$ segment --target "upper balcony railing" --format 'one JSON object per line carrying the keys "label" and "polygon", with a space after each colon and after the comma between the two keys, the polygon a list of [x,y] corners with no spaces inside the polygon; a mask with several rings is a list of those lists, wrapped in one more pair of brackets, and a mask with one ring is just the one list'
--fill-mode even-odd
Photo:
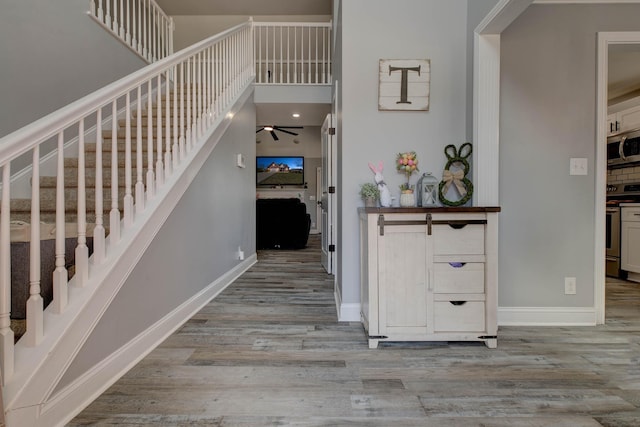
{"label": "upper balcony railing", "polygon": [[307,23],[285,22],[274,23],[260,22],[254,22],[255,71],[256,75],[256,84],[314,85],[323,84],[331,84],[332,80],[331,69],[331,30],[332,26],[331,22]]}

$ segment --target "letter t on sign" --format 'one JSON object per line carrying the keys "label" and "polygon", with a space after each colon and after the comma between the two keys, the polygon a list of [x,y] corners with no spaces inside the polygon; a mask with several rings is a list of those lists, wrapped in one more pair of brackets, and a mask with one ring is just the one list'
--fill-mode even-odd
{"label": "letter t on sign", "polygon": [[402,110],[425,111],[429,111],[430,73],[430,60],[380,60],[379,69],[379,110]]}

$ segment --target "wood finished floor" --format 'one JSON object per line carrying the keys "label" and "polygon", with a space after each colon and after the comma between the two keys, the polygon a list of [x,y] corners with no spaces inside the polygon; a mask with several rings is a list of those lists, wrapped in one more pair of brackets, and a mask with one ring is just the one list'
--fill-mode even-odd
{"label": "wood finished floor", "polygon": [[258,263],[210,303],[74,419],[68,426],[328,426],[418,426],[459,427],[482,426],[511,427],[640,426],[640,285],[610,279],[607,285],[607,324],[601,327],[500,327],[497,350],[474,343],[408,343],[382,344],[377,350],[369,350],[360,323],[337,323],[332,281],[319,266],[319,239],[312,235],[308,249],[297,251],[260,251]]}

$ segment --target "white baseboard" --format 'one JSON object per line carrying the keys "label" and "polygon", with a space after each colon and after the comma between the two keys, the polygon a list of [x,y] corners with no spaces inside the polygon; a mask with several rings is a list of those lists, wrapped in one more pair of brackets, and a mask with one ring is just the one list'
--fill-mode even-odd
{"label": "white baseboard", "polygon": [[54,396],[43,407],[39,419],[46,419],[49,425],[64,425],[72,419],[102,393],[169,336],[191,317],[253,265],[257,262],[257,255],[253,254],[187,301],[178,307],[102,362],[94,367]]}
{"label": "white baseboard", "polygon": [[338,322],[358,322],[361,320],[360,315],[360,303],[343,303],[341,297],[338,286],[337,285],[334,291],[334,295],[336,303],[336,308],[338,315]]}
{"label": "white baseboard", "polygon": [[596,325],[596,311],[594,307],[498,307],[498,326],[592,326]]}

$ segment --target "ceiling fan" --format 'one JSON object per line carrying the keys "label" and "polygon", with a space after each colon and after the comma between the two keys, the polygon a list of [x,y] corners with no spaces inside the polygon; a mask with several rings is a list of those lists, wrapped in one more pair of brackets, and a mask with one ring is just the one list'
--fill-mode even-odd
{"label": "ceiling fan", "polygon": [[299,134],[285,129],[303,129],[303,126],[284,126],[268,125],[264,125],[259,129],[255,132],[258,133],[264,130],[269,132],[274,140],[274,141],[278,141],[279,139],[275,131],[277,131],[289,134],[295,136]]}

